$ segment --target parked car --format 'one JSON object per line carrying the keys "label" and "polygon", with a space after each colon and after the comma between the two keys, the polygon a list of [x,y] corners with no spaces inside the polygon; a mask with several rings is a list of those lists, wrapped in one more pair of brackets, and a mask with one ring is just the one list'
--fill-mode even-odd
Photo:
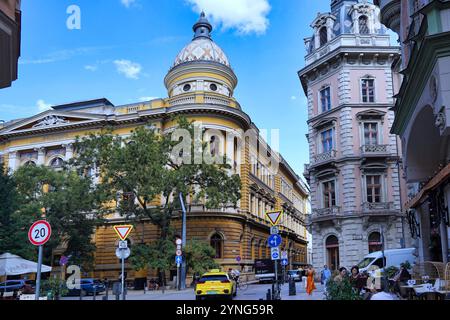
{"label": "parked car", "polygon": [[297,282],[301,281],[301,275],[299,270],[288,270],[287,272],[288,278],[290,278],[295,279],[293,280]]}
{"label": "parked car", "polygon": [[20,279],[18,280],[7,280],[6,282],[0,283],[0,292],[12,292],[16,291],[23,290],[26,285],[30,286],[32,290],[31,294],[34,293],[35,285],[35,281],[33,280],[26,280]]}
{"label": "parked car", "polygon": [[236,282],[230,279],[229,275],[225,272],[221,272],[220,270],[212,270],[209,272],[204,274],[197,283],[195,289],[196,296],[196,300],[202,300],[208,298],[219,298],[223,297],[231,300],[235,297],[237,293],[237,289]]}
{"label": "parked car", "polygon": [[399,268],[401,263],[408,261],[412,264],[415,259],[414,253],[415,249],[413,248],[407,248],[405,249],[393,249],[384,251],[384,262],[383,259],[383,252],[381,251],[374,252],[367,255],[364,258],[358,265],[360,272],[370,272],[376,269],[381,269],[382,272],[385,267],[389,267],[393,266]]}
{"label": "parked car", "polygon": [[81,289],[69,289],[67,295],[70,296],[74,296],[74,295],[78,296],[80,295],[80,291],[82,290],[88,295],[93,294],[91,295],[98,294],[102,293],[106,291],[106,287],[104,283],[97,279],[92,279],[88,278],[90,279],[81,279]]}

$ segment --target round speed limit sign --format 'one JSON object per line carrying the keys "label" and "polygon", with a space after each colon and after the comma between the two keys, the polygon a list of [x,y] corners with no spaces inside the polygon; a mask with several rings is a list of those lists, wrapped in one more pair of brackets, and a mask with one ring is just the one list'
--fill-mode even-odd
{"label": "round speed limit sign", "polygon": [[42,220],[34,223],[30,228],[28,233],[28,237],[31,243],[36,246],[40,246],[45,244],[49,239],[51,235],[51,227],[49,223],[46,221]]}

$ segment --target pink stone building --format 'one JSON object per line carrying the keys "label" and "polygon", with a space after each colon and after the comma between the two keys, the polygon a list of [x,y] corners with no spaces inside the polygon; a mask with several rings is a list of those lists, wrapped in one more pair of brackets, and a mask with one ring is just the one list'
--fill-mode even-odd
{"label": "pink stone building", "polygon": [[391,45],[386,29],[379,21],[379,8],[367,1],[347,0],[332,0],[330,12],[318,14],[312,23],[313,36],[305,39],[307,50],[304,68],[298,72],[305,95],[308,99],[308,114],[310,163],[305,167],[305,175],[310,184],[312,213],[309,224],[312,235],[313,264],[316,269],[326,264],[335,270],[341,266],[350,267],[356,264],[369,252],[381,250],[382,238],[386,249],[396,249],[410,245],[401,205],[406,195],[401,171],[400,142],[390,131],[395,115],[390,109],[394,104],[394,88],[399,85],[399,78],[391,71],[391,65],[400,57],[400,48]]}

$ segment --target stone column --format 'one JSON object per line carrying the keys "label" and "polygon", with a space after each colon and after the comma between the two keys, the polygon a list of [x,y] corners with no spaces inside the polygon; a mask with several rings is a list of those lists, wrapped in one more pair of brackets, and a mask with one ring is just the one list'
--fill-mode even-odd
{"label": "stone column", "polygon": [[12,152],[8,154],[8,166],[10,171],[13,172],[17,169],[18,169],[18,152]]}
{"label": "stone column", "polygon": [[73,158],[73,144],[68,144],[63,146],[65,149],[65,161],[68,161]]}
{"label": "stone column", "polygon": [[46,152],[45,148],[41,148],[35,149],[38,153],[37,164],[39,166],[45,165],[45,160]]}

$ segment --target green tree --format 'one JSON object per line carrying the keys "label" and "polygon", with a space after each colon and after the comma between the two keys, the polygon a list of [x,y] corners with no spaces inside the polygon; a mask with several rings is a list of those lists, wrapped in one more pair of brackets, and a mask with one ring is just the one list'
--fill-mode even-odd
{"label": "green tree", "polygon": [[[143,243],[144,234],[141,235],[142,244],[133,247],[133,255],[141,258],[132,259],[135,267],[143,267],[145,263],[160,270],[166,270],[173,262],[173,243],[175,239],[171,233],[171,221],[180,214],[179,194],[188,195],[195,201],[202,201],[207,208],[218,208],[228,205],[235,206],[240,198],[241,181],[238,175],[229,173],[231,167],[223,157],[219,163],[210,163],[194,161],[198,155],[208,155],[208,144],[204,143],[201,136],[196,136],[196,127],[184,118],[178,118],[178,127],[185,135],[159,134],[149,127],[139,127],[127,137],[115,135],[109,130],[76,140],[75,149],[77,156],[70,164],[81,173],[96,168],[101,174],[101,181],[98,186],[104,193],[105,197],[111,201],[117,200],[117,194],[122,194],[117,209],[121,215],[135,222],[146,220],[159,227],[160,239],[150,244]],[[184,142],[185,148],[179,149],[180,142]]]}
{"label": "green tree", "polygon": [[190,271],[195,274],[202,274],[212,269],[218,268],[220,266],[214,261],[215,254],[215,250],[207,243],[201,241],[195,240],[191,240],[193,241],[188,241],[187,245],[185,249],[185,254],[187,265]]}
{"label": "green tree", "polygon": [[26,259],[36,259],[36,249],[27,241],[27,234],[28,230],[27,225],[28,220],[20,215],[17,211],[20,206],[20,198],[17,192],[16,185],[14,178],[6,173],[1,167],[0,170],[0,249],[0,254],[7,252],[18,255]]}
{"label": "green tree", "polygon": [[[15,172],[13,176],[16,186],[19,204],[15,214],[17,224],[11,224],[19,230],[28,230],[32,223],[42,217],[42,209],[45,208],[46,220],[52,225],[52,235],[49,241],[45,246],[45,261],[49,264],[52,251],[62,244],[66,247],[64,254],[72,257],[69,262],[83,266],[86,271],[92,268],[95,245],[91,239],[97,225],[102,222],[102,210],[98,210],[103,199],[97,192],[90,178],[81,176],[75,172],[67,169],[56,171],[46,167],[24,166]],[[22,235],[22,242],[28,242],[26,236]]]}

